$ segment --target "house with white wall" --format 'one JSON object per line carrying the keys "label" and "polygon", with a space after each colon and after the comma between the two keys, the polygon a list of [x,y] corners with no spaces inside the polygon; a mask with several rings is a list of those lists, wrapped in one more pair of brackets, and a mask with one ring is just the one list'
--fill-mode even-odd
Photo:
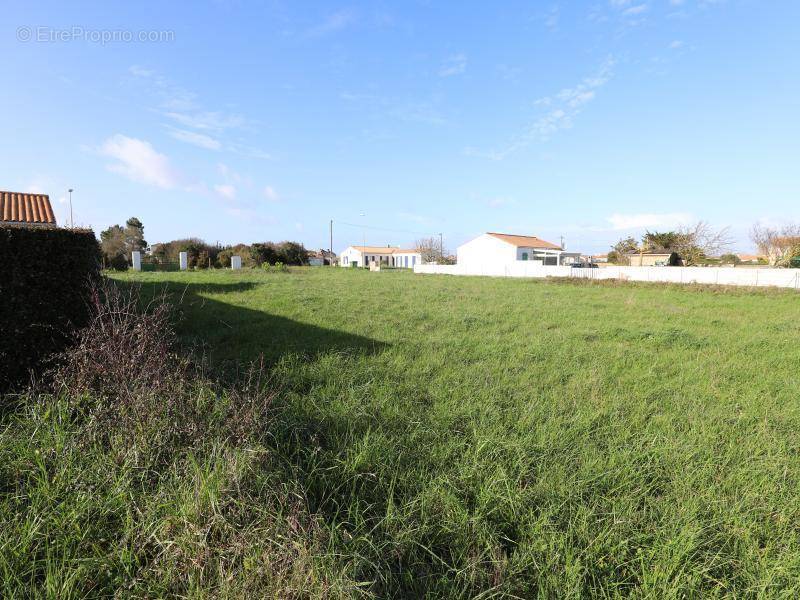
{"label": "house with white wall", "polygon": [[388,246],[349,246],[340,253],[339,266],[348,267],[364,267],[373,264],[389,267],[406,268],[412,268],[418,264],[422,264],[422,255],[416,250],[399,248]]}
{"label": "house with white wall", "polygon": [[562,247],[534,236],[519,235],[493,232],[487,232],[462,245],[457,248],[457,265],[473,270],[494,269],[503,266],[510,266],[522,262],[530,261],[544,265],[568,265],[580,260],[581,254],[574,252],[566,252]]}

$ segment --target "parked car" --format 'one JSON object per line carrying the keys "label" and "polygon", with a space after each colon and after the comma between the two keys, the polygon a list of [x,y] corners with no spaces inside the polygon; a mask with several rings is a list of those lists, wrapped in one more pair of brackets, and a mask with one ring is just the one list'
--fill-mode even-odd
{"label": "parked car", "polygon": [[575,262],[570,266],[573,268],[599,268],[597,263],[589,262]]}

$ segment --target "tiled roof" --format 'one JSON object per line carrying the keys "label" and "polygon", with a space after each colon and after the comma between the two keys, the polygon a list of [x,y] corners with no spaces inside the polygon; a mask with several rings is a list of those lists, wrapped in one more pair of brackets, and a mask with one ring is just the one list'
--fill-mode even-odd
{"label": "tiled roof", "polygon": [[560,250],[563,249],[557,245],[534,236],[517,235],[492,232],[488,232],[489,235],[506,242],[517,247],[525,247]]}
{"label": "tiled roof", "polygon": [[351,246],[355,249],[362,253],[389,254],[418,253],[418,250],[410,249],[403,249],[391,247],[386,247],[378,246],[380,247],[368,246]]}
{"label": "tiled roof", "polygon": [[56,225],[56,220],[47,194],[32,194],[0,191],[0,223],[15,224],[19,223],[28,224],[43,224]]}

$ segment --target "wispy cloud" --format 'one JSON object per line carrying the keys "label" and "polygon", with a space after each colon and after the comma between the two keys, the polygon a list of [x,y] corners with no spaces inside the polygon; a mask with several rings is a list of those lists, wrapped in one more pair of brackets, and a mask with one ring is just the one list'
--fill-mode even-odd
{"label": "wispy cloud", "polygon": [[266,186],[263,190],[263,195],[268,201],[273,202],[280,202],[280,197],[276,190],[271,186]]}
{"label": "wispy cloud", "polygon": [[442,64],[438,72],[440,77],[449,77],[462,74],[466,71],[467,63],[467,56],[462,53],[449,56]]}
{"label": "wispy cloud", "polygon": [[355,12],[349,9],[343,9],[329,15],[320,23],[307,30],[306,35],[312,37],[321,36],[340,31],[352,25],[356,20],[356,16]]}
{"label": "wispy cloud", "polygon": [[560,8],[558,5],[554,5],[549,9],[544,17],[543,21],[545,25],[549,30],[554,31],[558,29],[559,22],[560,16]]}
{"label": "wispy cloud", "polygon": [[215,150],[219,150],[221,147],[221,143],[217,140],[207,135],[201,133],[168,127],[168,132],[171,137],[178,140],[204,149]]}
{"label": "wispy cloud", "polygon": [[154,70],[138,65],[132,65],[128,70],[131,79],[143,88],[153,99],[155,105],[152,110],[173,123],[167,126],[170,136],[178,140],[207,150],[226,151],[261,159],[270,158],[269,154],[259,148],[232,141],[226,141],[232,132],[246,132],[252,130],[254,122],[239,113],[226,110],[208,110],[201,105],[196,94],[183,88]]}
{"label": "wispy cloud", "polygon": [[116,134],[105,141],[99,149],[102,155],[115,159],[117,162],[107,166],[108,170],[122,175],[131,180],[165,189],[172,189],[179,186],[179,177],[166,156],[156,151],[149,142],[120,134]]}
{"label": "wispy cloud", "polygon": [[184,112],[164,112],[165,116],[185,126],[196,129],[222,132],[229,129],[240,128],[244,125],[246,121],[241,115],[207,111],[197,111],[192,113]]}
{"label": "wispy cloud", "polygon": [[690,213],[648,213],[626,214],[613,214],[606,219],[613,230],[626,230],[648,228],[657,228],[674,227],[689,224],[694,220]]}
{"label": "wispy cloud", "polygon": [[226,200],[231,201],[235,200],[237,195],[237,190],[235,186],[230,184],[219,184],[214,186],[215,192],[222,198]]}
{"label": "wispy cloud", "polygon": [[558,132],[572,127],[575,119],[596,96],[596,92],[610,80],[613,74],[614,60],[610,57],[601,66],[595,75],[585,78],[574,87],[562,89],[554,95],[541,98],[535,101],[534,105],[547,110],[524,127],[523,131],[504,147],[497,150],[483,151],[473,147],[467,147],[464,151],[467,155],[484,157],[493,160],[499,160],[536,142],[545,142]]}
{"label": "wispy cloud", "polygon": [[649,6],[648,2],[629,0],[608,0],[612,10],[612,14],[615,14],[623,20],[625,26],[634,26],[640,24],[643,20],[644,13],[649,10]]}
{"label": "wispy cloud", "polygon": [[648,8],[648,4],[639,4],[630,6],[622,11],[623,16],[630,16],[639,15],[645,12]]}

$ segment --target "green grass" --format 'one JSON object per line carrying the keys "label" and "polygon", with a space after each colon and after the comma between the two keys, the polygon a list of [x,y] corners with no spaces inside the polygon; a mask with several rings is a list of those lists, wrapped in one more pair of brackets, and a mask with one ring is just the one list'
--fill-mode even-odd
{"label": "green grass", "polygon": [[[800,585],[800,296],[793,292],[646,285],[431,276],[317,268],[280,273],[242,272],[150,273],[115,276],[121,282],[142,284],[145,297],[167,288],[181,308],[180,339],[212,362],[223,381],[232,381],[245,362],[265,357],[277,395],[262,446],[232,446],[224,436],[207,440],[203,451],[190,449],[153,493],[131,484],[119,458],[94,448],[73,456],[69,416],[29,406],[6,418],[0,436],[0,571],[6,594],[25,589],[62,597],[126,585],[139,595],[248,596],[255,589],[278,596],[473,597],[798,597]],[[118,537],[147,522],[155,547],[194,550],[193,527],[222,520],[226,548],[214,555],[205,568],[174,558],[164,564]],[[230,549],[238,534],[248,551]],[[25,561],[33,547],[41,566]],[[234,519],[225,503],[242,506]]]}

